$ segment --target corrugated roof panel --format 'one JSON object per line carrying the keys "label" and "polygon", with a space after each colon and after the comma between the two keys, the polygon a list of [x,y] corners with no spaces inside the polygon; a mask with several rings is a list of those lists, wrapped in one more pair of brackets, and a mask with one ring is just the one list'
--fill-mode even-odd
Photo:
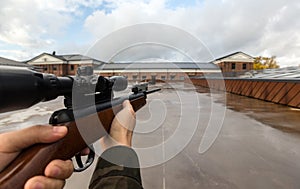
{"label": "corrugated roof panel", "polygon": [[60,55],[60,57],[62,57],[66,60],[70,60],[68,61],[73,60],[73,61],[76,60],[89,60],[94,59],[86,56],[85,56],[77,54],[72,54],[74,55]]}
{"label": "corrugated roof panel", "polygon": [[172,63],[166,62],[168,63],[163,62],[159,63],[154,63],[147,62],[143,63],[116,63],[104,64],[96,68],[96,69],[103,70],[109,70],[136,69],[215,69],[213,70],[219,69],[218,66],[212,63],[200,63],[184,62],[180,62]]}
{"label": "corrugated roof panel", "polygon": [[294,75],[296,73],[281,73],[279,74],[275,74],[271,76],[268,77],[270,78],[282,78],[290,75]]}
{"label": "corrugated roof panel", "polygon": [[1,57],[0,58],[0,65],[16,66],[29,67],[29,65],[25,63],[20,62],[5,58]]}
{"label": "corrugated roof panel", "polygon": [[288,79],[297,78],[297,80],[300,76],[300,68],[296,67],[286,67],[288,68],[283,68],[270,70],[266,70],[262,73],[261,73],[254,75],[254,78],[269,78],[284,79]]}
{"label": "corrugated roof panel", "polygon": [[300,76],[300,71],[299,73],[291,75],[286,76],[286,78],[299,78]]}

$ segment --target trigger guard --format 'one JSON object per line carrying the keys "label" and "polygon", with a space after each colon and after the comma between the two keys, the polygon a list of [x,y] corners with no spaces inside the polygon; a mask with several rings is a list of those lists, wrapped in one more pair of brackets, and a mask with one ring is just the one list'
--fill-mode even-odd
{"label": "trigger guard", "polygon": [[90,148],[90,153],[88,155],[87,159],[84,164],[83,164],[81,156],[81,154],[79,153],[75,155],[76,162],[78,166],[78,168],[74,168],[74,172],[81,172],[85,170],[92,165],[93,162],[95,157],[95,154],[93,145],[88,146],[89,150]]}

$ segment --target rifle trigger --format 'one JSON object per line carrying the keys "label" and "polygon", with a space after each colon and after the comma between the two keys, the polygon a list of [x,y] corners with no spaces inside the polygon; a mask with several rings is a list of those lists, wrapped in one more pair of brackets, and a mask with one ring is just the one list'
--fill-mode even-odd
{"label": "rifle trigger", "polygon": [[82,158],[82,157],[80,153],[76,154],[75,157],[76,162],[78,167],[76,168],[75,166],[74,171],[75,172],[81,172],[85,170],[92,165],[93,162],[95,157],[95,154],[93,145],[88,146],[89,150],[90,148],[90,153],[88,155],[86,160],[84,164],[83,165]]}

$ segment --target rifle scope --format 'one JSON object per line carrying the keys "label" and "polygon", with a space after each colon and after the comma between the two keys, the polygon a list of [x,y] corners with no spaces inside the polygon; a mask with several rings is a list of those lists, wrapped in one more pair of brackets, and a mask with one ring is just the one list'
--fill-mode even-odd
{"label": "rifle scope", "polygon": [[[73,77],[75,76],[58,77],[52,74],[41,73],[28,68],[8,66],[0,66],[0,113],[21,109],[27,108],[33,105],[43,101],[47,101],[52,100],[60,96],[72,96],[73,81],[79,76]],[[123,90],[127,88],[127,80],[123,77],[113,77],[110,79],[99,76],[96,83],[95,92],[101,92],[110,89],[117,91]]]}

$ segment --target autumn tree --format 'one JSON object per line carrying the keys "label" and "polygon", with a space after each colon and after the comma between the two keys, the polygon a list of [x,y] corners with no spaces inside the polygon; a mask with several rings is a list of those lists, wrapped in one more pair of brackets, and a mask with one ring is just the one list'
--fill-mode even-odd
{"label": "autumn tree", "polygon": [[276,56],[269,57],[265,57],[259,56],[260,57],[256,57],[254,61],[254,70],[269,69],[279,68],[279,64],[278,66],[276,59]]}

